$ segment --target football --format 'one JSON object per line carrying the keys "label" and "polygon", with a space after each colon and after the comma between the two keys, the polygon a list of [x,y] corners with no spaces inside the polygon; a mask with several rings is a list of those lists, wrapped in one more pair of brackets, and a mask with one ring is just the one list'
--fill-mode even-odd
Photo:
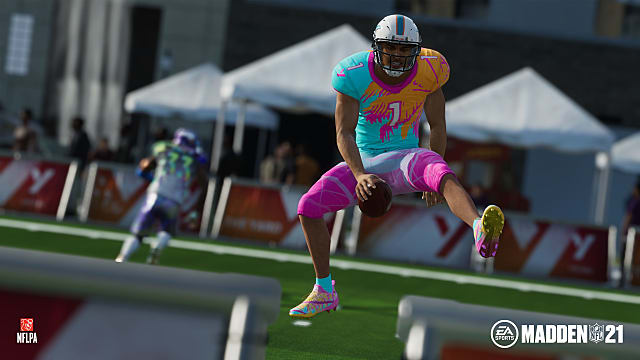
{"label": "football", "polygon": [[358,205],[362,213],[370,217],[379,217],[385,214],[389,209],[391,205],[392,193],[390,186],[385,181],[378,181],[375,188],[369,188],[371,193],[366,201],[358,200]]}

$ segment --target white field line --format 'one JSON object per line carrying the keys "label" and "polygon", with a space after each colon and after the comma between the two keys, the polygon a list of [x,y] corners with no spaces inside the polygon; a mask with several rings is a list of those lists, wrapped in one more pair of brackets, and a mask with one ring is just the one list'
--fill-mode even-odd
{"label": "white field line", "polygon": [[[590,300],[599,300],[635,304],[640,304],[640,296],[593,290],[578,289],[554,285],[546,285],[527,282],[457,274],[428,270],[404,268],[397,266],[364,263],[346,260],[332,259],[331,266],[346,270],[356,270],[408,277],[414,277],[482,286],[487,286],[517,290],[525,292],[535,292],[558,295],[578,297]],[[310,256],[281,253],[270,251],[244,248],[172,239],[170,246],[177,248],[215,253],[216,254],[242,256],[272,260],[283,262],[290,262],[308,264],[312,264]],[[105,239],[123,241],[130,235],[123,233],[77,228],[60,225],[42,224],[33,222],[4,219],[0,219],[0,227],[7,227],[39,232],[44,232],[78,236],[96,239]]]}

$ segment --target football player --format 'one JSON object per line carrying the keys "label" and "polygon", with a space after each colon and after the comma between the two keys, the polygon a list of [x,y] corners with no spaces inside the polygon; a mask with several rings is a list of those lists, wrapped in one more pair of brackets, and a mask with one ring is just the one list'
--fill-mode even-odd
{"label": "football player", "polygon": [[[384,181],[390,186],[394,195],[421,191],[429,206],[445,200],[452,212],[473,229],[477,251],[484,257],[495,256],[504,222],[504,215],[498,206],[490,205],[480,215],[473,202],[443,158],[446,146],[445,99],[441,88],[449,79],[450,69],[445,57],[437,51],[421,47],[421,39],[418,28],[410,18],[402,15],[389,15],[377,24],[373,34],[372,50],[359,52],[344,59],[334,68],[331,81],[337,93],[335,116],[338,149],[345,161],[335,166],[322,176],[301,199],[298,206],[298,213],[316,273],[316,283],[311,293],[302,303],[290,310],[290,316],[307,318],[337,308],[339,301],[329,270],[330,236],[323,219],[325,213],[334,212],[356,204],[358,199],[365,201],[378,181]],[[424,110],[430,127],[430,149],[419,147],[419,120]]]}
{"label": "football player", "polygon": [[202,189],[201,198],[204,193],[205,186],[207,179],[206,166],[207,160],[203,153],[196,136],[191,130],[179,129],[175,133],[172,142],[162,141],[153,145],[153,155],[140,161],[137,174],[152,182],[148,188],[145,202],[131,227],[131,236],[126,239],[115,261],[120,262],[126,261],[138,248],[143,238],[152,228],[157,221],[160,226],[160,230],[157,234],[157,240],[151,246],[151,250],[146,263],[156,264],[161,251],[166,247],[171,237],[175,235],[180,208],[189,191],[189,187],[195,176]]}

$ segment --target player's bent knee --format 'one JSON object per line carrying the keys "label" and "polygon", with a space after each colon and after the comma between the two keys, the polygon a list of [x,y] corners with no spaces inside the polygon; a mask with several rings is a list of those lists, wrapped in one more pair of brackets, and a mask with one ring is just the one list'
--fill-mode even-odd
{"label": "player's bent knee", "polygon": [[432,156],[428,162],[424,169],[424,180],[427,186],[437,192],[442,194],[443,186],[447,179],[452,178],[456,181],[456,174],[452,171],[448,165],[440,156],[436,154],[438,157]]}
{"label": "player's bent knee", "polygon": [[452,181],[456,184],[458,182],[456,177],[454,173],[452,172],[450,173],[445,173],[442,177],[439,184],[438,191],[439,193],[443,195],[444,193],[444,189],[447,182],[448,181]]}
{"label": "player's bent knee", "polygon": [[307,193],[303,195],[298,204],[298,208],[297,213],[302,216],[310,218],[321,218],[326,211],[323,211],[323,207],[312,199],[313,195],[311,192],[307,192]]}

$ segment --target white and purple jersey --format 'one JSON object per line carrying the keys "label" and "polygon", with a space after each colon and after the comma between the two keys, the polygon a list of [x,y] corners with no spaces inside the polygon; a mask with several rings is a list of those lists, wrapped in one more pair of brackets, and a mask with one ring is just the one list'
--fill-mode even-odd
{"label": "white and purple jersey", "polygon": [[189,187],[201,164],[205,163],[207,159],[195,152],[190,152],[185,149],[170,142],[162,141],[153,145],[153,156],[156,158],[157,164],[151,184],[148,189],[148,193],[154,193],[180,203],[185,199],[189,191]]}

